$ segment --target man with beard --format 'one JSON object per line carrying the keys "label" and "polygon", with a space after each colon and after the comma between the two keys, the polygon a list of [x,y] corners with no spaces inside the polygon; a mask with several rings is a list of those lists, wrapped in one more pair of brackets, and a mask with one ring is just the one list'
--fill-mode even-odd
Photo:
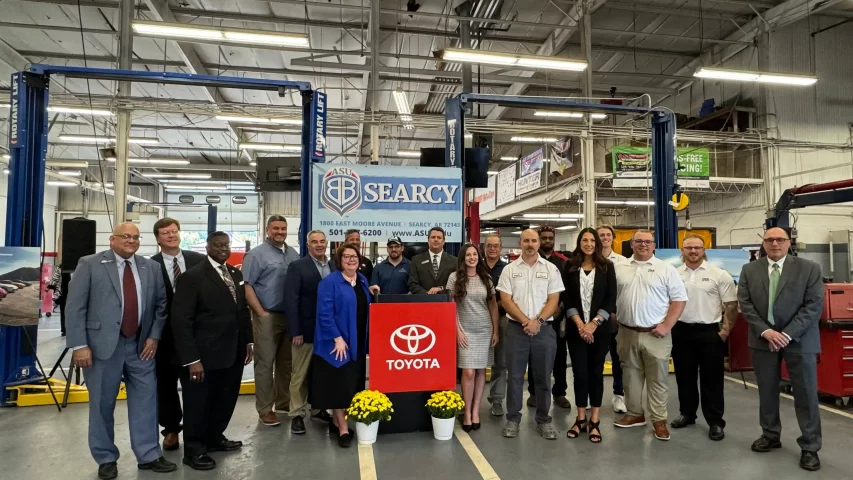
{"label": "man with beard", "polygon": [[388,257],[386,260],[375,266],[370,283],[371,286],[375,285],[379,286],[381,294],[408,294],[408,282],[410,265],[410,261],[404,257],[402,253],[404,248],[402,241],[399,237],[391,237],[386,242]]}
{"label": "man with beard", "polygon": [[[611,317],[610,326],[612,335],[609,348],[609,352],[611,359],[611,368],[613,384],[613,390],[612,407],[615,413],[622,414],[626,413],[627,409],[625,403],[622,370],[617,345],[618,322],[616,319],[616,312],[611,312]],[[613,263],[614,267],[627,260],[625,257],[613,251],[612,247],[615,237],[615,230],[611,225],[603,224],[596,228],[602,247],[602,255]]]}

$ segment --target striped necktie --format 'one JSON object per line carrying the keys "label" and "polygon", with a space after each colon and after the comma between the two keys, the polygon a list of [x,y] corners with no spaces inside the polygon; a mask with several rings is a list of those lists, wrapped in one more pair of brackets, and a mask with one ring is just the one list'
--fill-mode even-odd
{"label": "striped necktie", "polygon": [[178,262],[178,260],[176,256],[173,260],[173,289],[175,288],[178,277],[180,276],[182,272]]}
{"label": "striped necktie", "polygon": [[769,279],[769,295],[767,320],[771,325],[775,325],[773,308],[777,294],[778,284],[781,276],[778,263],[774,263],[772,266],[772,270]]}

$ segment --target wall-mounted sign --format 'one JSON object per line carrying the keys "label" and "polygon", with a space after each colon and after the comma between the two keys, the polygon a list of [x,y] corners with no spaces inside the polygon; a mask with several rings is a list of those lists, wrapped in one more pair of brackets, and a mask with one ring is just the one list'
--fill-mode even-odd
{"label": "wall-mounted sign", "polygon": [[521,171],[521,177],[523,177],[537,171],[541,170],[543,166],[543,149],[540,148],[521,159],[520,165]]}
{"label": "wall-mounted sign", "polygon": [[496,206],[496,188],[497,176],[493,175],[488,178],[487,189],[475,189],[474,197],[474,201],[479,203],[479,212],[481,215],[495,210]]}
{"label": "wall-mounted sign", "polygon": [[539,188],[541,185],[542,170],[538,170],[526,176],[520,178],[516,180],[515,190],[516,197],[533,191]]}
{"label": "wall-mounted sign", "polygon": [[310,140],[309,145],[311,160],[315,162],[325,162],[326,143],[327,102],[327,96],[324,92],[314,91],[312,99],[310,125]]}
{"label": "wall-mounted sign", "polygon": [[[614,187],[642,187],[651,185],[651,165],[652,151],[649,147],[614,146],[611,153],[614,176]],[[677,175],[677,183],[682,186],[696,188],[709,188],[710,154],[708,148],[698,147],[677,147],[676,160],[678,166]]]}

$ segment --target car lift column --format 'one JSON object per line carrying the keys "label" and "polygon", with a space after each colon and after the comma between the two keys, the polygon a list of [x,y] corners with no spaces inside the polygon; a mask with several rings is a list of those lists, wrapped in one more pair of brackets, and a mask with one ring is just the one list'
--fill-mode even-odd
{"label": "car lift column", "polygon": [[[594,148],[594,141],[592,131],[592,114],[587,114],[584,118],[588,127],[582,136],[582,172],[583,182],[584,216],[583,227],[596,228],[597,218]],[[591,47],[592,43],[591,36],[592,31],[591,22],[591,13],[588,8],[588,4],[584,3],[582,16],[580,22],[581,49],[588,66],[581,76],[582,93],[587,102],[592,102],[592,67],[593,63]]]}
{"label": "car lift column", "polygon": [[[131,83],[126,80],[118,81],[118,89],[119,105],[117,115],[117,129],[114,192],[115,209],[114,214],[114,226],[125,222],[127,209],[128,166],[130,128],[131,120],[130,111],[123,106],[127,98],[131,97]],[[130,70],[132,66],[133,34],[130,26],[133,15],[133,0],[120,0],[119,11],[119,68],[123,70]]]}
{"label": "car lift column", "polygon": [[678,248],[678,224],[677,213],[669,204],[675,192],[675,131],[676,127],[674,115],[670,113],[656,112],[652,120],[652,170],[655,230],[654,232],[656,247],[669,249]]}

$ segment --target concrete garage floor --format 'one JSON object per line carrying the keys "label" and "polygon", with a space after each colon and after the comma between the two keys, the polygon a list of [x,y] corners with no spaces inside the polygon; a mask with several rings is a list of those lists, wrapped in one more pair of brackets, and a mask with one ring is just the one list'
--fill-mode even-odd
{"label": "concrete garage floor", "polygon": [[[633,479],[684,478],[697,479],[741,478],[806,479],[853,479],[853,415],[822,411],[824,447],[820,453],[823,469],[815,474],[798,469],[799,450],[795,441],[798,430],[791,400],[782,399],[783,448],[764,455],[749,451],[750,444],[760,433],[757,423],[758,391],[734,382],[726,382],[727,419],[726,438],[722,443],[709,441],[704,423],[674,432],[670,443],[654,439],[650,427],[615,431],[611,409],[604,409],[602,428],[604,444],[593,445],[584,437],[569,441],[564,435],[574,418],[574,411],[554,410],[555,425],[562,434],[557,441],[544,441],[536,433],[531,409],[525,407],[520,436],[512,440],[500,437],[503,420],[488,416],[488,405],[481,405],[482,429],[469,434],[473,444],[473,458],[484,458],[487,464],[479,470],[458,437],[448,442],[435,441],[430,433],[381,436],[373,447],[340,449],[327,437],[325,425],[309,421],[307,435],[291,436],[286,418],[281,427],[269,428],[258,425],[252,397],[241,397],[227,435],[246,444],[240,452],[213,454],[220,467],[211,472],[197,472],[181,465],[177,473],[162,475],[138,471],[130,449],[125,402],[119,402],[116,414],[116,439],[123,456],[119,462],[120,478],[159,479],[320,479],[353,480],[362,478],[359,465],[373,462],[378,480],[454,478],[461,479],[501,478],[562,479],[579,475],[588,478],[611,478],[624,475]],[[71,479],[95,479],[97,468],[87,450],[87,405],[73,405],[60,415],[54,407],[0,409],[0,477],[42,479],[61,477]],[[43,362],[51,364],[61,351],[63,343],[49,320],[40,340]],[[670,419],[678,415],[674,379],[671,375]],[[166,452],[166,457],[180,464],[181,452]],[[605,405],[610,406],[610,380],[606,380]],[[496,477],[480,474],[493,468]]]}

